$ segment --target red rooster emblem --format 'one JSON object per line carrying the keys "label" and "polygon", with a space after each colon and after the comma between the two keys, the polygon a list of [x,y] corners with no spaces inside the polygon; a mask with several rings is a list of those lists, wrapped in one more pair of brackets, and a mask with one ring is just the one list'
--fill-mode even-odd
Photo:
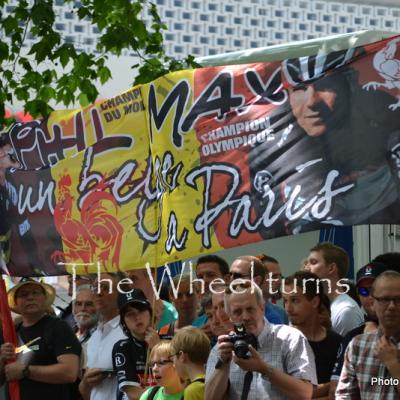
{"label": "red rooster emblem", "polygon": [[54,211],[55,226],[63,241],[64,251],[55,251],[52,255],[52,260],[73,263],[91,264],[99,262],[103,267],[111,264],[113,268],[119,269],[119,261],[123,231],[122,227],[117,218],[118,206],[114,197],[106,191],[107,185],[104,181],[100,182],[83,200],[80,212],[80,220],[72,218],[74,199],[70,191],[72,181],[70,175],[66,174],[59,179],[58,184],[57,202]]}

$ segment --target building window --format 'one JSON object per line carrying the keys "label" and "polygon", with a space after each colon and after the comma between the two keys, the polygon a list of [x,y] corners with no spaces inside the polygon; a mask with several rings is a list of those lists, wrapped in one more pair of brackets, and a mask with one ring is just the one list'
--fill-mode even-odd
{"label": "building window", "polygon": [[366,7],[363,7],[361,11],[362,11],[362,14],[367,15],[369,15],[371,13],[371,9]]}
{"label": "building window", "polygon": [[237,17],[235,18],[234,19],[234,23],[237,24],[242,24],[242,19]]}
{"label": "building window", "polygon": [[218,38],[217,41],[217,45],[225,45],[226,43],[225,39],[221,38]]}
{"label": "building window", "polygon": [[165,16],[169,18],[173,18],[174,16],[174,11],[170,10],[166,10],[165,12]]}
{"label": "building window", "polygon": [[200,37],[200,43],[203,44],[208,44],[209,42],[208,37]]}
{"label": "building window", "polygon": [[391,28],[389,27],[393,27],[393,22],[391,21],[386,21],[385,24],[385,26]]}
{"label": "building window", "polygon": [[245,36],[249,37],[250,35],[251,37],[251,31],[247,29],[243,29],[242,31],[242,35]]}
{"label": "building window", "polygon": [[212,33],[216,33],[217,31],[217,27],[215,26],[209,26],[209,32]]}
{"label": "building window", "polygon": [[320,3],[316,3],[315,5],[315,9],[318,10],[323,10],[324,8],[324,4]]}
{"label": "building window", "polygon": [[192,50],[193,53],[199,55],[201,53],[200,48],[196,47],[195,46]]}
{"label": "building window", "polygon": [[225,7],[225,11],[228,12],[233,12],[233,6],[231,5],[226,5]]}
{"label": "building window", "polygon": [[358,17],[357,16],[354,20],[354,23],[359,25],[362,24],[362,19]]}
{"label": "building window", "polygon": [[208,19],[209,19],[207,14],[201,14],[200,16],[200,20],[203,21],[208,21]]}
{"label": "building window", "polygon": [[200,32],[200,30],[201,30],[199,25],[192,25],[192,30],[195,32]]}
{"label": "building window", "polygon": [[350,13],[355,13],[355,7],[353,6],[347,6],[347,12]]}
{"label": "building window", "polygon": [[225,33],[229,35],[233,35],[234,33],[234,29],[232,28],[226,28],[225,31]]}
{"label": "building window", "polygon": [[377,20],[375,19],[370,19],[370,25],[375,26],[378,24]]}
{"label": "building window", "polygon": [[282,17],[283,16],[283,12],[280,10],[276,10],[275,12],[275,16],[278,17]]}
{"label": "building window", "polygon": [[192,16],[191,13],[187,12],[183,12],[185,13],[182,13],[182,18],[185,19],[191,19]]}
{"label": "building window", "polygon": [[303,31],[307,30],[307,28],[306,24],[301,23],[300,25],[299,23],[299,30],[303,30]]}
{"label": "building window", "polygon": [[60,23],[56,23],[55,25],[55,29],[60,31],[64,31],[65,29],[65,24]]}
{"label": "building window", "polygon": [[65,15],[65,19],[69,19],[69,20],[74,18],[74,16],[72,12],[65,12],[64,17]]}
{"label": "building window", "polygon": [[259,21],[255,19],[251,19],[251,21],[250,21],[252,26],[258,26],[259,22]]}
{"label": "building window", "polygon": [[182,30],[183,28],[183,24],[179,23],[174,23],[174,29],[178,30]]}
{"label": "building window", "polygon": [[183,51],[183,47],[181,46],[175,46],[174,49],[176,53],[182,53]]}
{"label": "building window", "polygon": [[329,15],[324,15],[323,17],[323,21],[326,22],[330,22],[331,20],[331,16]]}
{"label": "building window", "polygon": [[225,17],[222,15],[218,15],[217,18],[217,22],[224,23],[225,21]]}
{"label": "building window", "polygon": [[208,9],[212,11],[216,11],[217,9],[217,5],[215,4],[209,4],[208,7]]}
{"label": "building window", "polygon": [[284,22],[283,24],[283,28],[286,29],[291,29],[291,23],[287,22]]}
{"label": "building window", "polygon": [[259,9],[258,12],[259,15],[263,15],[263,16],[267,15],[267,10],[265,9]]}
{"label": "building window", "polygon": [[294,18],[298,19],[299,17],[299,13],[297,12],[292,12],[291,15],[292,18]]}
{"label": "building window", "polygon": [[242,41],[240,40],[234,40],[234,46],[239,47],[243,46],[242,45]]}
{"label": "building window", "polygon": [[320,25],[316,25],[315,27],[315,31],[318,32],[323,32],[323,27]]}
{"label": "building window", "polygon": [[267,36],[267,32],[263,31],[259,31],[258,34],[259,37],[262,38],[266,38]]}
{"label": "building window", "polygon": [[95,34],[99,34],[100,32],[98,28],[98,26],[97,28],[96,26],[92,28],[92,32]]}
{"label": "building window", "polygon": [[275,38],[278,39],[282,39],[283,37],[282,33],[278,32],[275,33]]}
{"label": "building window", "polygon": [[192,8],[194,9],[198,9],[200,8],[200,4],[197,2],[193,2],[191,5]]}
{"label": "building window", "polygon": [[157,4],[162,5],[164,5],[165,4],[164,0],[157,0]]}
{"label": "building window", "polygon": [[244,14],[249,14],[251,13],[251,9],[248,7],[244,7],[243,6],[242,11]]}
{"label": "building window", "polygon": [[258,42],[254,41],[251,41],[250,43],[250,47],[253,48],[257,48],[259,46]]}
{"label": "building window", "polygon": [[335,26],[334,26],[332,27],[331,28],[331,32],[334,33],[339,33],[339,28]]}
{"label": "building window", "polygon": [[75,32],[82,32],[84,31],[84,27],[80,25],[75,25],[74,28]]}
{"label": "building window", "polygon": [[298,34],[292,34],[291,37],[292,40],[299,40],[300,39]]}
{"label": "building window", "polygon": [[381,8],[377,9],[377,15],[380,16],[385,16],[386,14],[386,10],[384,9],[379,9]]}
{"label": "building window", "polygon": [[87,45],[92,45],[93,43],[93,39],[91,38],[85,38],[84,43]]}
{"label": "building window", "polygon": [[269,21],[271,20],[267,21],[267,27],[275,27],[275,21]]}
{"label": "building window", "polygon": [[310,20],[315,21],[316,19],[316,14],[312,13],[307,13],[307,20]]}
{"label": "building window", "polygon": [[342,23],[347,23],[347,17],[346,16],[342,16],[339,18],[339,22]]}
{"label": "building window", "polygon": [[55,0],[55,5],[59,6],[63,6],[64,4],[64,0]]}
{"label": "building window", "polygon": [[175,35],[170,33],[166,33],[165,35],[165,39],[171,41],[173,41],[175,39]]}
{"label": "building window", "polygon": [[209,49],[209,55],[216,55],[217,54],[217,50],[215,49]]}
{"label": "building window", "polygon": [[191,36],[185,35],[183,35],[183,42],[190,43],[191,41]]}
{"label": "building window", "polygon": [[174,2],[174,6],[178,7],[182,7],[182,0],[175,0]]}

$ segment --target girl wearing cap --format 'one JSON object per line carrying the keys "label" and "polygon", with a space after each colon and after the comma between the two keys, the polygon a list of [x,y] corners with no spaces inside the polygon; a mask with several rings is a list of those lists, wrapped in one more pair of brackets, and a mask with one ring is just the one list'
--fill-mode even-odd
{"label": "girl wearing cap", "polygon": [[153,386],[155,383],[146,370],[146,358],[148,348],[152,348],[159,340],[157,332],[151,327],[152,311],[151,306],[144,294],[140,289],[134,289],[127,293],[119,293],[118,304],[120,311],[120,322],[124,331],[128,338],[119,341],[114,345],[112,353],[114,371],[112,372],[117,374],[119,390],[124,393],[123,399],[138,400],[144,391],[146,386]]}

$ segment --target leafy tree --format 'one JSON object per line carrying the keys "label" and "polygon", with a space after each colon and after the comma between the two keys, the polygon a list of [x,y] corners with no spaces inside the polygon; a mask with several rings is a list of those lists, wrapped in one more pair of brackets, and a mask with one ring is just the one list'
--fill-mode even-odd
{"label": "leafy tree", "polygon": [[[120,55],[125,49],[138,55],[140,63],[131,67],[138,67],[138,74],[134,83],[146,83],[168,72],[190,67],[198,66],[190,55],[182,62],[167,56],[163,47],[163,31],[167,28],[161,21],[155,4],[145,0],[83,0],[76,2],[65,0],[64,3],[74,3],[73,12],[81,19],[90,20],[92,25],[97,27],[100,32],[96,53],[89,53],[82,51],[74,44],[64,42],[61,35],[54,28],[57,17],[54,6],[53,0],[19,0],[18,4],[10,14],[5,15],[4,8],[9,2],[0,0],[0,77],[0,124],[4,123],[5,102],[12,103],[16,99],[23,102],[25,111],[34,116],[46,116],[52,109],[48,102],[55,102],[68,106],[78,100],[83,107],[95,101],[98,94],[95,83],[98,78],[103,85],[110,79],[111,73],[106,64],[107,56],[111,54]],[[37,40],[27,53],[23,46],[29,32]],[[143,12],[149,10],[151,21],[148,27],[142,20]],[[63,67],[61,74],[56,72],[57,64]]]}

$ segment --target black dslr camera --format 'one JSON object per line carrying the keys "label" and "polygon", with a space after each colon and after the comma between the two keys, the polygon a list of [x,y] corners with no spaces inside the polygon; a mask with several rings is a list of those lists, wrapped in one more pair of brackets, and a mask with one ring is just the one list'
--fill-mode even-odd
{"label": "black dslr camera", "polygon": [[257,350],[257,340],[256,336],[250,333],[247,333],[245,328],[243,324],[234,324],[234,331],[236,332],[229,334],[230,338],[229,339],[232,344],[233,342],[234,351],[237,357],[244,359],[250,358],[249,349],[249,345],[250,345]]}

